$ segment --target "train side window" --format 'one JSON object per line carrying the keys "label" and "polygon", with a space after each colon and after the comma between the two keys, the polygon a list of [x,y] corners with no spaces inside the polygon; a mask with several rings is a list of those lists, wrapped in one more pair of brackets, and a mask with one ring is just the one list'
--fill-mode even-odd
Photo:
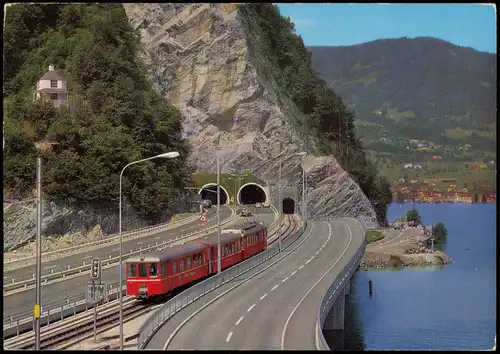
{"label": "train side window", "polygon": [[182,258],[180,261],[180,272],[183,272],[184,270],[184,261]]}
{"label": "train side window", "polygon": [[132,263],[128,264],[128,276],[131,277],[136,277],[137,275],[137,268],[135,263]]}
{"label": "train side window", "polygon": [[202,254],[202,259],[204,265],[206,262],[206,256],[204,252]]}
{"label": "train side window", "polygon": [[160,273],[161,277],[165,277],[166,275],[166,263],[160,263]]}
{"label": "train side window", "polygon": [[143,278],[147,276],[146,263],[139,263],[139,277]]}
{"label": "train side window", "polygon": [[191,267],[191,256],[188,256],[187,259],[186,265],[186,269],[190,269]]}
{"label": "train side window", "polygon": [[233,242],[231,245],[231,253],[234,253],[235,251],[235,245]]}
{"label": "train side window", "polygon": [[149,276],[152,277],[156,277],[158,274],[158,264],[154,263],[150,263],[149,266]]}
{"label": "train side window", "polygon": [[177,273],[177,263],[178,262],[174,261],[172,263],[172,268],[173,274]]}
{"label": "train side window", "polygon": [[197,266],[198,260],[198,254],[194,254],[196,255],[193,255],[193,265],[191,266],[195,267]]}

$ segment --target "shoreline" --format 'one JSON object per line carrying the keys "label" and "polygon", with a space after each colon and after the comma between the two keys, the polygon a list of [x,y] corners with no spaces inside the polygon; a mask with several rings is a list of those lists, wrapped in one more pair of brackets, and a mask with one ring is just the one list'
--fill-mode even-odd
{"label": "shoreline", "polygon": [[423,267],[445,266],[454,262],[445,252],[431,249],[427,247],[428,241],[428,237],[423,237],[423,232],[421,227],[411,228],[401,231],[386,229],[378,230],[384,234],[384,238],[368,244],[364,255],[360,265],[361,269],[377,268],[375,269],[386,268]]}

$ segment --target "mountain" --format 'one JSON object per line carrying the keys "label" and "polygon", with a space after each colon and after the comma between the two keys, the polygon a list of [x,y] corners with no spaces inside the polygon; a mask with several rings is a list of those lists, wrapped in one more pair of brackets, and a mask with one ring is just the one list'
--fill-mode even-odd
{"label": "mountain", "polygon": [[[307,47],[312,54],[312,61],[316,70],[335,92],[340,95],[355,112],[357,120],[358,131],[367,145],[373,144],[382,137],[398,137],[407,143],[408,139],[425,139],[452,146],[458,143],[471,143],[480,149],[492,152],[496,152],[496,80],[497,74],[496,55],[453,44],[436,38],[422,37],[411,39],[405,37],[396,39],[386,39],[350,46],[326,47]],[[384,149],[379,146],[373,150]]]}

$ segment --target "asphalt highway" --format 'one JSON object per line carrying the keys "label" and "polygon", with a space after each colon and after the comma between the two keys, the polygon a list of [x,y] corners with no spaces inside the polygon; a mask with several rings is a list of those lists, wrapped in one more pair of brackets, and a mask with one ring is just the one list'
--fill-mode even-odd
{"label": "asphalt highway", "polygon": [[[107,259],[110,255],[115,256],[119,256],[119,244],[115,243],[110,245],[93,249],[89,248],[88,251],[63,257],[53,260],[42,263],[42,276],[53,272],[55,273],[65,269],[69,266],[74,267],[81,266],[85,261],[88,265],[93,257],[97,257],[101,259]],[[168,240],[175,237],[201,229],[200,222],[196,220],[190,223],[134,240],[128,240],[123,242],[123,251],[126,255],[131,249],[137,249],[139,246]],[[9,284],[12,278],[17,281],[32,278],[36,271],[36,264],[23,267],[4,272],[4,284]],[[208,210],[207,220],[209,225],[216,225],[216,212],[214,207]],[[221,207],[220,219],[223,220],[230,216],[231,210],[226,207]]]}
{"label": "asphalt highway", "polygon": [[[182,310],[161,328],[148,344],[147,349],[162,349],[169,338],[173,335],[167,349],[220,349],[224,350],[239,349],[267,350],[278,349],[315,349],[315,327],[318,305],[332,282],[352,258],[364,240],[364,232],[355,222],[342,220],[328,223],[316,222],[309,222],[305,235],[310,235],[303,244],[278,263],[252,278],[249,274],[243,274],[239,279],[251,279],[217,300],[182,325],[183,321],[201,307],[196,302]],[[237,278],[231,282],[233,286],[238,282]],[[209,296],[213,298],[221,291]],[[271,264],[273,260],[265,262]]]}
{"label": "asphalt highway", "polygon": [[[64,301],[68,297],[74,296],[85,293],[86,284],[89,282],[89,275],[85,274],[74,278],[62,279],[54,283],[42,286],[42,306],[57,302]],[[30,311],[33,306],[35,298],[34,290],[30,291],[25,291],[11,295],[4,296],[4,317],[25,311]],[[117,283],[119,280],[119,269],[116,265],[107,269],[103,268],[102,275],[102,282],[108,284]],[[274,219],[274,213],[272,209],[262,209],[257,221],[263,221],[266,225],[270,225]],[[244,222],[246,218],[238,217],[233,224],[240,224]],[[137,249],[137,241],[136,244],[131,244],[129,248]],[[230,212],[226,210],[226,217]],[[144,240],[144,245],[148,244]],[[214,221],[217,218],[213,217]],[[113,254],[117,254],[115,251]]]}

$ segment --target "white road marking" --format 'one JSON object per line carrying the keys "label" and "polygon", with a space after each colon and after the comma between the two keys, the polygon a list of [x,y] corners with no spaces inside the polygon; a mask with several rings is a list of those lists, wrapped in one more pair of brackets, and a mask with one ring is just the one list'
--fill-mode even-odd
{"label": "white road marking", "polygon": [[263,300],[267,295],[267,293],[265,294],[261,297],[260,296],[260,300]]}
{"label": "white road marking", "polygon": [[238,321],[237,321],[235,325],[237,325],[235,326],[239,325],[239,323],[244,319],[243,315],[242,317],[240,317]]}
{"label": "white road marking", "polygon": [[311,256],[310,260],[311,258],[311,260],[315,258],[314,254],[313,256]]}
{"label": "white road marking", "polygon": [[305,265],[301,265],[299,268],[300,271],[304,266]]}
{"label": "white road marking", "polygon": [[311,259],[310,259],[307,261],[306,261],[305,265],[306,264],[310,263]]}
{"label": "white road marking", "polygon": [[161,238],[160,236],[156,237],[153,239],[157,240]]}
{"label": "white road marking", "polygon": [[44,267],[44,269],[49,269],[54,268],[57,266],[55,265],[51,265],[53,266]]}
{"label": "white road marking", "polygon": [[293,271],[291,274],[292,276],[297,273],[297,271]]}
{"label": "white road marking", "polygon": [[90,255],[83,258],[84,259],[88,259],[93,257]]}
{"label": "white road marking", "polygon": [[226,342],[229,342],[233,333],[234,332],[229,332],[229,333],[226,339]]}
{"label": "white road marking", "polygon": [[276,285],[270,290],[273,291],[280,285]]}
{"label": "white road marking", "polygon": [[139,241],[141,242],[137,242],[138,245],[143,243],[143,241]]}
{"label": "white road marking", "polygon": [[287,277],[283,279],[282,282],[283,283],[287,281],[288,279],[288,277]]}
{"label": "white road marking", "polygon": [[115,248],[117,249],[113,249],[112,251],[119,251],[121,249],[119,248]]}
{"label": "white road marking", "polygon": [[317,256],[319,253],[319,251],[317,251],[316,254]]}
{"label": "white road marking", "polygon": [[249,312],[257,305],[254,304],[248,308],[247,311],[248,312]]}

